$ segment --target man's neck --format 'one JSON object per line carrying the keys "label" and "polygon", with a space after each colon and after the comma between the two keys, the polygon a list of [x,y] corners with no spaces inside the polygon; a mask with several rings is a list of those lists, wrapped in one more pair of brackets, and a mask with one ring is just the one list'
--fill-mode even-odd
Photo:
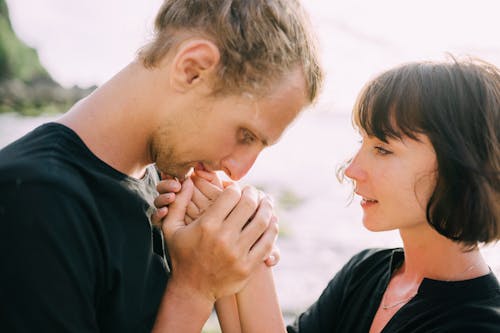
{"label": "man's neck", "polygon": [[112,167],[121,172],[132,177],[141,178],[144,174],[147,165],[153,163],[150,152],[150,142],[155,126],[154,98],[155,94],[151,92],[154,73],[145,69],[139,62],[132,62],[110,80],[100,87],[89,96],[76,104],[58,121],[73,129],[96,156]]}

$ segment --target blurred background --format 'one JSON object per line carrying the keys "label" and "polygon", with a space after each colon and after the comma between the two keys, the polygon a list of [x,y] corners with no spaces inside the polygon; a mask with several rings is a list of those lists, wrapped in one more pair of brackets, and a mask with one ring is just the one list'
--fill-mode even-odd
{"label": "blurred background", "polygon": [[[456,56],[473,55],[500,66],[500,21],[498,17],[500,2],[496,0],[428,0],[412,1],[390,0],[368,1],[306,0],[304,4],[309,11],[313,25],[317,32],[327,77],[323,93],[318,103],[302,114],[284,135],[280,143],[264,152],[243,182],[254,184],[272,194],[276,200],[281,226],[280,246],[282,253],[281,263],[275,269],[276,282],[284,313],[288,322],[316,299],[331,277],[352,255],[363,248],[400,245],[397,232],[371,233],[364,230],[361,222],[361,209],[357,200],[348,206],[350,187],[336,182],[335,167],[350,156],[357,148],[357,139],[350,123],[350,111],[355,98],[364,83],[379,72],[404,62],[419,60],[444,60],[448,52]],[[155,13],[161,4],[161,0],[85,0],[0,0],[0,148],[42,123],[56,119],[60,113],[108,79],[134,58],[136,52],[150,37]],[[483,252],[492,269],[500,276],[500,244],[483,248]],[[218,332],[214,318],[206,326],[206,332]]]}

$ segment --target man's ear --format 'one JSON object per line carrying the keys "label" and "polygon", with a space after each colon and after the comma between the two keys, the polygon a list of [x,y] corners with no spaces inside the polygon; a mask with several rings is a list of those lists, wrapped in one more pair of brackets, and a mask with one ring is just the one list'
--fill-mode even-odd
{"label": "man's ear", "polygon": [[185,42],[180,45],[171,64],[170,83],[175,90],[183,92],[201,84],[206,86],[209,90],[211,87],[211,83],[220,60],[220,52],[216,45],[210,41],[202,39],[193,39]]}

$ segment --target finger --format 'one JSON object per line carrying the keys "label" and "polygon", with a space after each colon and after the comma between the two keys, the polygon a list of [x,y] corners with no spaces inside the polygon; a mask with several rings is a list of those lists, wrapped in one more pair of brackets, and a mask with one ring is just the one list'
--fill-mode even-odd
{"label": "finger", "polygon": [[[259,203],[259,193],[255,188],[250,186],[246,186],[242,192],[241,198],[227,219],[228,224],[234,227],[239,234],[245,225],[251,218],[255,213],[258,207]],[[266,229],[264,227],[261,233]]]}
{"label": "finger", "polygon": [[211,206],[207,208],[203,216],[205,218],[210,221],[221,223],[225,221],[234,208],[239,202],[242,195],[242,191],[237,183],[236,183],[224,189],[224,190],[219,197],[215,200]]}
{"label": "finger", "polygon": [[248,258],[251,263],[256,265],[262,263],[263,258],[268,258],[271,254],[273,249],[273,245],[278,235],[279,229],[277,221],[275,217],[270,220],[269,226],[263,234],[251,248],[249,252]]}
{"label": "finger", "polygon": [[218,175],[214,172],[210,172],[205,170],[195,170],[195,174],[199,177],[204,179],[214,185],[221,189],[223,188],[223,184],[221,180]]}
{"label": "finger", "polygon": [[166,179],[168,180],[163,180],[159,182],[156,188],[157,190],[160,194],[172,192],[176,193],[180,191],[181,189],[181,185],[179,181],[175,179]]}
{"label": "finger", "polygon": [[277,265],[280,260],[281,257],[279,248],[275,245],[274,245],[270,255],[264,261],[267,267],[272,267],[276,265]]}
{"label": "finger", "polygon": [[164,233],[167,238],[174,233],[180,228],[185,227],[184,218],[186,214],[186,210],[188,205],[191,200],[192,195],[194,186],[191,180],[188,177],[183,183],[181,191],[176,195],[176,199],[169,207],[168,214],[163,223],[162,228]]}
{"label": "finger", "polygon": [[193,202],[194,201],[190,201],[187,207],[186,211],[186,215],[187,215],[193,219],[194,219],[198,218],[201,214],[201,213],[199,209]]}
{"label": "finger", "polygon": [[155,198],[154,203],[155,207],[158,208],[164,207],[169,205],[170,204],[175,201],[175,193],[163,193],[165,194],[160,194],[159,196]]}
{"label": "finger", "polygon": [[248,222],[244,228],[241,233],[241,244],[246,248],[250,249],[253,245],[261,236],[268,228],[272,220],[277,220],[273,213],[273,208],[269,200],[266,198],[261,201],[261,202],[257,211],[254,217]]}
{"label": "finger", "polygon": [[210,206],[212,202],[212,200],[204,195],[196,185],[196,183],[194,182],[194,178],[192,178],[194,183],[195,185],[193,193],[193,197],[192,202],[201,210],[203,210]]}
{"label": "finger", "polygon": [[151,223],[156,226],[161,226],[163,218],[167,215],[168,211],[168,208],[166,207],[162,207],[158,209],[151,215]]}
{"label": "finger", "polygon": [[194,176],[193,175],[192,179],[196,188],[197,188],[200,193],[201,194],[205,197],[211,200],[214,200],[218,198],[222,191],[222,187],[220,187],[220,188],[204,179],[200,177]]}
{"label": "finger", "polygon": [[194,221],[195,220],[186,214],[184,220],[185,224],[188,225]]}

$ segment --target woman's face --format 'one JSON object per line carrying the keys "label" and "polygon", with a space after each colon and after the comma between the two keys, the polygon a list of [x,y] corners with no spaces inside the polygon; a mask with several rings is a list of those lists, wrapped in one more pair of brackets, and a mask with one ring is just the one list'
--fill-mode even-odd
{"label": "woman's face", "polygon": [[368,230],[375,231],[412,228],[427,223],[426,214],[426,206],[435,187],[437,176],[437,162],[435,152],[427,136],[418,134],[417,141],[405,136],[401,139],[389,139],[387,144],[375,137],[362,133],[362,145],[345,171],[346,176],[355,182],[355,192],[361,199],[361,206],[363,210],[363,223]]}

